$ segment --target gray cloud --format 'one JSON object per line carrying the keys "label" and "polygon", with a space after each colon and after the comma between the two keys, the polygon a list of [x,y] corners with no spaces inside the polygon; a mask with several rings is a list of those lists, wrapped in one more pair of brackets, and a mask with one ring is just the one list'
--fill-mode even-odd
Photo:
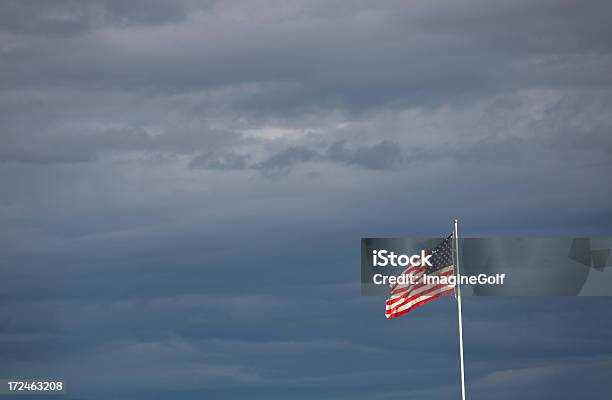
{"label": "gray cloud", "polygon": [[197,156],[192,159],[189,165],[193,168],[200,168],[220,170],[238,170],[247,168],[248,155],[243,155],[225,152],[219,154],[211,153],[202,154]]}
{"label": "gray cloud", "polygon": [[240,136],[232,132],[214,131],[203,127],[198,131],[188,129],[169,133],[152,134],[142,127],[125,127],[108,129],[72,128],[67,131],[58,132],[48,131],[43,134],[31,134],[25,137],[8,132],[6,145],[0,150],[0,161],[8,162],[12,161],[24,163],[44,164],[82,162],[91,161],[103,154],[117,154],[133,152],[156,153],[176,155],[181,154],[191,154],[203,148],[217,148],[234,141]]}
{"label": "gray cloud", "polygon": [[[384,320],[380,299],[359,297],[357,238],[369,236],[443,235],[456,215],[466,235],[610,235],[612,190],[609,185],[612,120],[612,31],[609,2],[512,1],[505,4],[468,0],[392,2],[293,1],[289,2],[209,1],[8,1],[0,4],[0,237],[0,322],[0,377],[58,376],[66,380],[70,396],[86,398],[318,398],[351,399],[448,398],[457,394],[455,319],[452,298],[430,303],[416,314],[390,324]],[[469,392],[484,398],[548,398],[605,397],[610,381],[609,299],[466,299],[465,320]],[[589,386],[590,392],[575,392],[574,382]],[[419,361],[418,369],[406,364],[406,355]]]}
{"label": "gray cloud", "polygon": [[303,147],[292,147],[271,156],[271,157],[260,163],[255,165],[254,167],[260,169],[267,169],[286,168],[294,166],[295,164],[315,160],[320,158],[320,156],[316,151]]}
{"label": "gray cloud", "polygon": [[329,158],[335,160],[349,164],[355,164],[366,168],[375,169],[391,169],[399,167],[403,162],[403,157],[398,143],[389,141],[382,141],[371,146],[363,146],[352,149],[347,149],[345,141],[340,141],[331,145],[327,152]]}
{"label": "gray cloud", "polygon": [[176,1],[171,4],[163,1],[135,1],[125,2],[113,0],[98,0],[85,2],[70,0],[60,0],[42,3],[30,0],[17,1],[9,0],[3,6],[3,11],[0,21],[3,30],[18,34],[27,34],[64,37],[85,34],[89,31],[111,26],[124,27],[134,25],[157,25],[169,23],[177,23],[185,19],[191,11],[197,10],[196,5],[207,6],[207,2],[197,2],[181,0]]}
{"label": "gray cloud", "polygon": [[290,147],[272,155],[261,162],[248,164],[248,155],[243,155],[224,152],[219,154],[207,153],[194,157],[189,165],[193,168],[215,169],[222,170],[241,170],[250,169],[267,171],[278,170],[289,170],[299,164],[310,162],[319,162],[323,161],[351,165],[355,165],[368,169],[378,170],[395,169],[401,167],[405,160],[397,143],[384,141],[368,146],[354,146],[347,149],[345,141],[339,141],[332,144],[323,152],[303,146]]}

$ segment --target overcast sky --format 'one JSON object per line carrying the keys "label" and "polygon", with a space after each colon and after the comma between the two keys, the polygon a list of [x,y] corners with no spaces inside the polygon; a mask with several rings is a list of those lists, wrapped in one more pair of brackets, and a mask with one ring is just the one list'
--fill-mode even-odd
{"label": "overcast sky", "polygon": [[[0,377],[55,377],[64,379],[72,399],[194,399],[198,398],[327,399],[447,399],[458,394],[454,301],[449,298],[436,301],[396,321],[385,321],[383,298],[359,296],[359,237],[447,235],[452,217],[461,217],[461,233],[468,235],[611,235],[612,112],[612,5],[605,1],[253,1],[9,1],[0,2]],[[478,399],[602,398],[609,393],[612,367],[610,302],[607,298],[529,299],[468,298],[464,303],[468,392]]]}

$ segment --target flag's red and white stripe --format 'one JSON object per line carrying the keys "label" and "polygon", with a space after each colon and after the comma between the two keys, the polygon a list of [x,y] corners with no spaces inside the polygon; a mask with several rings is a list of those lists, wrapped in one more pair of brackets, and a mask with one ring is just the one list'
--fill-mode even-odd
{"label": "flag's red and white stripe", "polygon": [[[425,281],[424,277],[427,267],[408,267],[402,274],[413,276],[414,284],[406,283],[393,286],[391,294],[389,298],[386,302],[386,309],[385,314],[386,318],[394,318],[403,315],[420,306],[432,300],[445,295],[449,295],[454,293],[454,287],[447,284],[431,284]],[[452,276],[454,273],[454,265],[447,266],[427,275],[430,276]]]}

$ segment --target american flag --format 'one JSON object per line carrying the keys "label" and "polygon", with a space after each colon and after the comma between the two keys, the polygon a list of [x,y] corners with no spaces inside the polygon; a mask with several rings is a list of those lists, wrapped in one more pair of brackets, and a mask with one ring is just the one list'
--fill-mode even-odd
{"label": "american flag", "polygon": [[454,272],[453,252],[451,235],[429,253],[433,256],[430,259],[431,266],[410,266],[401,273],[408,276],[412,275],[414,284],[407,283],[403,284],[398,284],[392,287],[390,296],[386,303],[386,308],[385,315],[387,319],[398,317],[428,302],[445,295],[449,295],[454,293],[454,287],[447,284],[433,284],[425,282],[424,275],[431,276],[452,276]]}

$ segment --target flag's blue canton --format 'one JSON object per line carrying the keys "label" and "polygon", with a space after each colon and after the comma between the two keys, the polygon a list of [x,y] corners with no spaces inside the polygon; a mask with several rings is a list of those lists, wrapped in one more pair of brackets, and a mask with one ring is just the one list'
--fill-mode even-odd
{"label": "flag's blue canton", "polygon": [[426,273],[429,274],[438,270],[454,265],[453,259],[452,238],[452,234],[441,243],[437,246],[431,251],[432,257],[430,258],[431,266],[427,268]]}

